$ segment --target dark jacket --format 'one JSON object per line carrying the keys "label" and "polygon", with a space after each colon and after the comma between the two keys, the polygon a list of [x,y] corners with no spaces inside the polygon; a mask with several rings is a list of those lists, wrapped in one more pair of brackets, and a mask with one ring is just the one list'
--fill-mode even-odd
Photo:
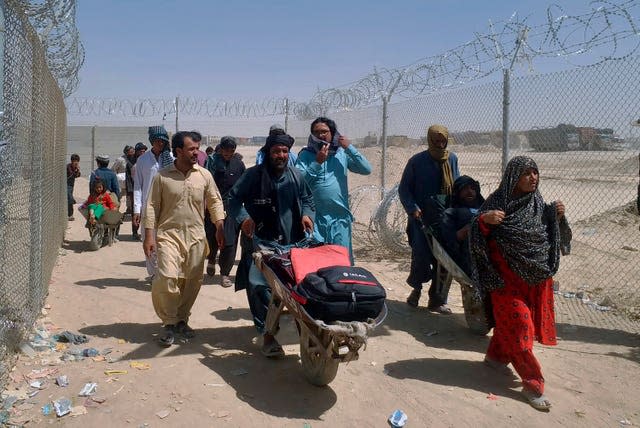
{"label": "dark jacket", "polygon": [[131,157],[127,157],[126,160],[125,181],[126,185],[127,193],[133,193],[134,186],[133,173],[133,168],[137,160],[138,159],[134,156]]}
{"label": "dark jacket", "polygon": [[[467,274],[471,275],[470,258],[468,240],[458,241],[457,236],[457,231],[470,224],[479,211],[484,199],[481,194],[479,182],[467,176],[461,176],[454,182],[452,198],[452,206],[444,211],[440,226],[440,231],[439,236],[442,244],[447,252],[452,258]],[[463,187],[468,185],[472,185],[476,192],[476,199],[470,206],[459,199],[459,194]]]}
{"label": "dark jacket", "polygon": [[[302,227],[301,220],[302,216],[308,216],[315,221],[315,207],[311,190],[299,171],[294,167],[288,166],[283,175],[278,179],[274,178],[269,172],[265,163],[247,169],[230,191],[227,201],[227,217],[233,218],[240,224],[249,217],[256,223],[255,237],[267,241],[276,241],[281,244],[287,245],[299,241],[305,237],[305,232]],[[249,282],[249,272],[252,262],[252,244],[244,245],[242,255],[236,274],[235,287],[236,291],[247,287]],[[276,180],[277,189],[273,188]],[[285,200],[290,203],[286,207]]]}
{"label": "dark jacket", "polygon": [[231,189],[244,173],[246,168],[241,156],[239,154],[235,153],[229,161],[225,161],[221,155],[215,154],[209,157],[207,160],[206,166],[212,175],[225,203],[228,198],[228,195]]}
{"label": "dark jacket", "polygon": [[[228,194],[228,216],[236,218],[239,224],[249,217],[256,223],[255,233],[260,239],[277,242],[284,245],[294,243],[306,237],[301,224],[301,218],[306,215],[315,221],[315,206],[310,188],[296,168],[288,166],[282,176],[277,179],[270,174],[266,165],[262,164],[247,169]],[[284,203],[288,200],[292,201],[290,205]]]}
{"label": "dark jacket", "polygon": [[79,168],[75,171],[72,167],[72,163],[68,163],[66,168],[67,176],[67,184],[68,188],[73,189],[75,184],[75,179],[79,177],[80,177],[81,174]]}
{"label": "dark jacket", "polygon": [[[419,208],[424,212],[430,198],[440,193],[442,182],[442,174],[440,165],[431,156],[426,150],[410,158],[404,170],[398,190],[400,200],[406,212],[410,215]],[[451,167],[454,181],[459,177],[458,161],[455,153],[450,152],[448,161]]]}

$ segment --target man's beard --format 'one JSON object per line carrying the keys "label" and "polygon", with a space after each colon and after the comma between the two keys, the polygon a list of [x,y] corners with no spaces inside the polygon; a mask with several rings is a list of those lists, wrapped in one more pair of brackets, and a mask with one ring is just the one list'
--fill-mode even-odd
{"label": "man's beard", "polygon": [[288,163],[288,159],[280,160],[275,161],[277,160],[270,159],[269,166],[271,170],[277,173],[281,173],[285,170]]}

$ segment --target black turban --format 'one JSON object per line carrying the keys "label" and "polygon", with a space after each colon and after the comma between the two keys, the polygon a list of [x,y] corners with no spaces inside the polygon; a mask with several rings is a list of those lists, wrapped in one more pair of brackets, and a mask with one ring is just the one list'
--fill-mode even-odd
{"label": "black turban", "polygon": [[264,147],[268,153],[273,146],[279,145],[283,145],[290,149],[294,143],[294,138],[289,135],[285,134],[279,135],[268,136]]}

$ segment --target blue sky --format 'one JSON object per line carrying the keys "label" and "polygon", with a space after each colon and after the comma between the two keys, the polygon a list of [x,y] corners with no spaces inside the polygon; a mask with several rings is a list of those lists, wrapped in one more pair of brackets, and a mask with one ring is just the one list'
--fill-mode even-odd
{"label": "blue sky", "polygon": [[[327,88],[352,81],[372,71],[374,66],[391,67],[408,64],[419,58],[437,54],[466,42],[477,32],[485,32],[489,20],[507,20],[513,12],[532,16],[531,23],[543,23],[546,3],[531,0],[516,2],[503,0],[487,1],[431,1],[331,0],[316,2],[301,0],[237,1],[99,0],[78,1],[77,22],[86,51],[86,61],[80,73],[81,83],[74,96],[121,98],[191,96],[221,99],[252,99],[287,96],[300,101],[309,98],[318,87]],[[560,1],[568,13],[587,11],[588,2],[582,0]],[[548,66],[542,65],[540,71],[548,71]]]}

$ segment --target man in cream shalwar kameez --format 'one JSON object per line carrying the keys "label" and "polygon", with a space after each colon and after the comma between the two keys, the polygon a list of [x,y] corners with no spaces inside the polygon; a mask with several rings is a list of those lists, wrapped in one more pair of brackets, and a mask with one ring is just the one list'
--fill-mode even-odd
{"label": "man in cream shalwar kameez", "polygon": [[217,236],[218,246],[223,245],[223,223],[225,215],[221,196],[210,172],[197,164],[198,143],[194,142],[188,132],[177,132],[172,139],[172,148],[176,159],[174,164],[160,170],[154,178],[143,216],[143,225],[145,229],[145,240],[144,244],[145,256],[150,257],[154,251],[157,256],[157,272],[152,281],[152,299],[155,311],[165,327],[165,333],[160,339],[160,344],[166,346],[172,345],[176,334],[188,338],[194,336],[194,331],[188,324],[190,311],[196,299],[202,283],[204,264],[209,250],[204,229],[204,215],[205,201],[212,221],[220,232]]}

